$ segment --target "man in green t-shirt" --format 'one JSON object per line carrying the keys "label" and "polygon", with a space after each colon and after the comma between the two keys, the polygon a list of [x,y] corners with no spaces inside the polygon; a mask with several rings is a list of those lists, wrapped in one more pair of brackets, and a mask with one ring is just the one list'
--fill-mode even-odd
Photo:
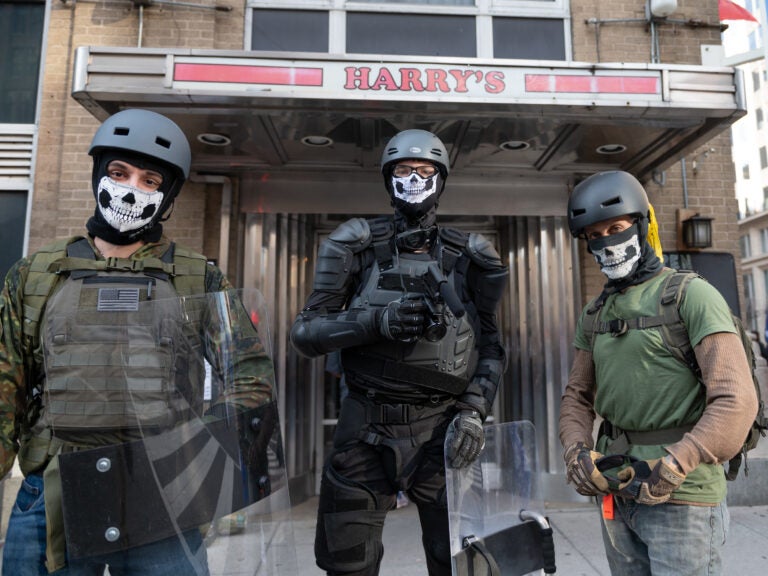
{"label": "man in green t-shirt", "polygon": [[[568,480],[580,494],[601,499],[603,536],[611,572],[615,575],[692,576],[721,574],[721,550],[728,527],[725,478],[722,465],[740,450],[758,407],[747,359],[723,297],[709,284],[700,278],[692,279],[678,308],[701,370],[703,387],[689,368],[677,360],[665,345],[659,326],[647,328],[631,320],[658,315],[659,296],[672,269],[665,268],[648,240],[651,214],[646,192],[632,175],[617,170],[593,175],[576,186],[569,201],[568,216],[571,234],[584,240],[607,280],[600,295],[585,307],[578,322],[575,339],[575,357],[561,405],[560,429]],[[617,326],[615,332],[584,330],[597,319],[600,326]],[[595,445],[592,433],[596,414],[603,419]],[[600,460],[604,454],[617,457]]]}

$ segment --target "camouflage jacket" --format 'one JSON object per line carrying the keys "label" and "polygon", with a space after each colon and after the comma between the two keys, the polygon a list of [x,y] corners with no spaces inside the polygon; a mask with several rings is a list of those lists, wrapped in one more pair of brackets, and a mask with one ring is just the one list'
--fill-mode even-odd
{"label": "camouflage jacket", "polygon": [[[40,342],[36,344],[23,334],[22,325],[24,318],[24,287],[34,255],[17,262],[7,274],[0,299],[0,479],[10,470],[19,447],[19,431],[28,430],[34,422],[29,421],[28,400],[31,396],[32,383],[44,381],[44,369]],[[259,406],[271,400],[274,378],[273,366],[252,323],[243,309],[240,313],[234,311],[231,323],[236,338],[231,370],[233,384],[216,399],[216,404],[228,404],[244,408]],[[218,267],[207,264],[204,281],[206,294],[233,288]],[[131,256],[129,260],[142,260],[148,258],[160,258],[170,246],[170,240],[164,237],[158,242],[144,245]],[[206,351],[217,347],[217,335],[206,330]],[[100,261],[104,259],[94,247],[94,251]]]}

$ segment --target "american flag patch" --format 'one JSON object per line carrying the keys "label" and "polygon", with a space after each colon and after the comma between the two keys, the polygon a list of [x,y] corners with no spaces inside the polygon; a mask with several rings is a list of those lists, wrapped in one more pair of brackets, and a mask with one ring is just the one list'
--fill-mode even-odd
{"label": "american flag patch", "polygon": [[98,296],[97,311],[137,311],[139,303],[139,288],[100,288],[98,292]]}

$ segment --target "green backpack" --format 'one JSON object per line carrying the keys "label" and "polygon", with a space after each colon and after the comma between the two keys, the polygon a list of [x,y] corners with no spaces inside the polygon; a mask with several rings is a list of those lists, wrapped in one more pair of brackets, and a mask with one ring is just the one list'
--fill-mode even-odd
{"label": "green backpack", "polygon": [[[702,383],[702,377],[686,327],[680,316],[679,307],[690,281],[695,278],[703,278],[695,272],[681,270],[668,275],[663,284],[658,309],[658,315],[650,317],[642,317],[625,320],[618,319],[606,322],[599,320],[600,307],[595,307],[595,300],[590,304],[582,322],[583,333],[593,347],[596,334],[608,333],[619,335],[630,329],[645,329],[659,327],[665,345],[673,356],[689,368]],[[730,460],[725,475],[728,480],[735,480],[743,460],[745,475],[748,475],[747,452],[755,448],[760,437],[765,436],[768,429],[768,419],[764,414],[764,405],[756,372],[756,362],[751,340],[740,319],[736,315],[730,314],[737,332],[740,336],[750,366],[753,382],[758,400],[758,411],[740,452]]]}

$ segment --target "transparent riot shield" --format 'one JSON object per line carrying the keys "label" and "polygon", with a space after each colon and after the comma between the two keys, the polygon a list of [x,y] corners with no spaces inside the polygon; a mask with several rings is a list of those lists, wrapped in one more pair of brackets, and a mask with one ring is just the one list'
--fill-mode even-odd
{"label": "transparent riot shield", "polygon": [[[61,491],[61,516],[69,561],[95,558],[107,565],[158,547],[199,563],[187,573],[222,575],[298,574],[282,441],[274,391],[274,375],[266,307],[258,291],[226,291],[191,297],[147,298],[146,291],[97,280],[79,293],[80,307],[56,309],[42,323],[46,379],[40,421],[63,446],[58,462]],[[46,491],[56,475],[49,466],[45,473]]]}
{"label": "transparent riot shield", "polygon": [[513,576],[556,572],[551,528],[543,514],[544,507],[539,488],[534,426],[529,420],[485,426],[485,447],[479,458],[465,469],[454,469],[446,465],[452,564],[454,576]]}

